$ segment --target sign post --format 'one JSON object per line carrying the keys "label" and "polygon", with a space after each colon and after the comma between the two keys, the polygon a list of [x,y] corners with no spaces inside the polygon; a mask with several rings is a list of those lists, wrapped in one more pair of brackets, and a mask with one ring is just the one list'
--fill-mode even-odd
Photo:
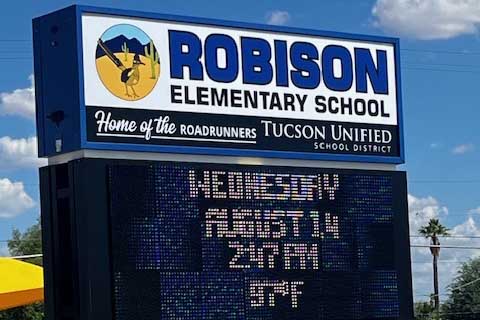
{"label": "sign post", "polygon": [[99,8],[73,6],[33,20],[39,155],[49,158],[49,166],[41,169],[42,222],[45,248],[46,310],[49,319],[269,319],[411,319],[413,315],[405,173],[395,171],[395,165],[404,162],[398,39],[289,28]]}

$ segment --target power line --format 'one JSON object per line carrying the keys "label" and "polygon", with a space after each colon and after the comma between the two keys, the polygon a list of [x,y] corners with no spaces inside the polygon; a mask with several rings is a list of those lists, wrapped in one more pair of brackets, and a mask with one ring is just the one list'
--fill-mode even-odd
{"label": "power line", "polygon": [[[421,293],[423,294],[414,294],[414,296],[419,297],[432,297],[436,295],[432,294],[427,294]],[[439,296],[447,296],[450,294],[446,293],[440,293]]]}
{"label": "power line", "polygon": [[443,179],[445,180],[439,179],[426,179],[424,180],[420,179],[418,180],[410,180],[409,183],[455,183],[480,183],[480,179]]}
{"label": "power line", "polygon": [[15,53],[26,54],[30,55],[32,52],[32,50],[26,49],[21,50],[17,48],[13,50],[2,50],[2,48],[0,48],[0,54],[13,54]]}
{"label": "power line", "polygon": [[[432,183],[443,183],[447,184],[449,183],[453,184],[468,183],[480,183],[480,179],[476,179],[454,180],[437,180],[431,179],[433,180],[409,180],[408,183],[422,184],[425,183],[425,184]],[[38,183],[34,183],[26,184],[24,182],[24,185],[32,185],[36,186],[40,185]]]}
{"label": "power line", "polygon": [[[474,211],[476,212],[468,212],[472,210],[472,209],[464,209],[462,210],[455,210],[452,212],[448,210],[444,213],[444,212],[439,213],[439,216],[442,215],[442,218],[457,217],[461,217],[470,216],[474,217],[478,215],[479,215],[480,212]],[[422,215],[425,213],[422,211],[411,211],[410,214],[414,214],[418,216]],[[477,210],[475,209],[473,209],[473,210]]]}
{"label": "power line", "polygon": [[480,247],[476,246],[463,246],[445,245],[423,245],[411,244],[410,247],[419,248],[432,248],[451,249],[476,249],[474,250],[480,249]]}
{"label": "power line", "polygon": [[480,278],[478,278],[474,280],[466,283],[457,287],[451,289],[451,291],[453,291],[458,290],[471,285],[480,281]]}
{"label": "power line", "polygon": [[[468,70],[448,69],[444,69],[430,68],[427,66],[443,66],[450,67],[448,66],[455,67],[476,67],[480,68],[480,65],[466,65],[450,64],[430,63],[426,63],[406,62],[408,63],[412,63],[415,65],[406,65],[402,66],[402,69],[410,70],[429,71],[444,72],[465,73],[480,74],[480,70]],[[30,60],[33,58],[31,57],[23,57],[21,58],[17,57],[1,58],[0,56],[0,61],[7,61],[12,62]],[[461,52],[454,52],[457,54],[464,54]],[[2,40],[5,41],[15,41],[13,40]],[[7,52],[0,52],[1,53],[9,53]],[[454,53],[453,51],[448,53]],[[479,55],[480,53],[474,53]],[[22,39],[18,41],[23,41]]]}
{"label": "power line", "polygon": [[[477,71],[469,70],[464,70],[444,69],[424,68],[410,67],[406,66],[402,66],[402,69],[406,70],[423,71],[443,72],[460,73],[480,74],[480,69],[477,73]],[[0,57],[0,63],[8,63],[30,61],[34,59],[32,58],[26,58],[22,59],[18,58],[6,59],[1,59]]]}
{"label": "power line", "polygon": [[[465,263],[465,261],[445,261],[439,260],[438,262],[444,263],[461,264]],[[415,264],[430,264],[433,262],[429,261],[422,262],[420,261],[413,261],[410,263]]]}
{"label": "power line", "polygon": [[[437,53],[444,54],[463,55],[480,55],[480,52],[462,50],[464,51],[452,50],[445,50],[425,49],[400,48],[402,49],[400,51],[404,52],[425,53]],[[27,43],[32,43],[32,39],[0,39],[0,42]]]}
{"label": "power line", "polygon": [[[456,212],[452,213],[453,212],[447,212],[443,218],[453,217],[457,217],[472,216],[479,213],[460,212]],[[423,214],[423,212],[409,212],[412,214],[418,215]],[[464,211],[469,211],[470,209],[466,210]]]}
{"label": "power line", "polygon": [[[479,311],[473,312],[474,311],[464,312],[438,312],[439,315],[473,315],[480,314],[480,309]],[[416,316],[421,316],[430,317],[433,315],[438,314],[435,311],[430,314],[427,314],[417,313]]]}
{"label": "power line", "polygon": [[[453,54],[474,55],[480,55],[480,52],[465,51],[445,50],[424,49],[423,49],[402,48],[401,47],[401,51],[410,52],[415,52],[426,53],[424,52],[433,53]],[[32,42],[32,40],[30,39],[0,39],[0,42]]]}
{"label": "power line", "polygon": [[[402,63],[404,64],[408,64],[408,66],[413,66],[411,67],[420,66],[438,66],[457,67],[465,67],[465,68],[469,67],[476,68],[480,68],[480,65],[474,65],[462,64],[458,64],[438,63],[432,63],[428,62],[426,63],[410,61],[404,61]],[[409,64],[414,64],[412,65]]]}
{"label": "power line", "polygon": [[401,51],[408,52],[427,53],[438,53],[445,54],[464,55],[480,55],[480,52],[461,51],[447,50],[442,50],[422,49],[418,49],[402,48]]}
{"label": "power line", "polygon": [[[443,236],[438,236],[436,237],[443,238],[452,238],[469,239],[480,239],[480,236],[460,235],[445,235]],[[425,236],[419,235],[410,235],[410,237],[415,238],[425,238]]]}
{"label": "power line", "polygon": [[480,74],[480,71],[476,72],[477,71],[465,70],[446,69],[422,68],[404,66],[402,69],[409,70],[429,71],[440,72],[446,72],[461,73],[465,73]]}
{"label": "power line", "polygon": [[[478,278],[474,280],[461,285],[450,289],[446,289],[449,291],[455,291],[471,285],[480,281],[480,278]],[[433,297],[438,295],[437,294],[432,294],[429,296]],[[447,295],[445,294],[438,294],[439,296],[442,295]]]}

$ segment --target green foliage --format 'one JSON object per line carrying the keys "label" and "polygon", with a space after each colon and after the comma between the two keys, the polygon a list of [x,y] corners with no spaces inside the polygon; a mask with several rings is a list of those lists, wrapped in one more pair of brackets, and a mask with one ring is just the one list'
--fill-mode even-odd
{"label": "green foliage", "polygon": [[[12,239],[8,241],[8,246],[10,254],[14,256],[35,254],[42,253],[41,234],[41,230],[40,223],[38,222],[32,226],[28,229],[22,234],[18,229],[14,229],[12,233]],[[42,266],[42,258],[34,258],[27,261],[29,262],[38,265]]]}
{"label": "green foliage", "polygon": [[[426,238],[431,238],[431,244],[437,246],[441,245],[439,240],[437,236],[445,236],[449,235],[449,229],[444,226],[440,223],[438,219],[433,219],[432,217],[427,225],[423,226],[418,230],[419,234],[424,236]],[[430,250],[433,256],[438,257],[440,253],[440,247],[430,247]]]}
{"label": "green foliage", "polygon": [[417,231],[426,238],[428,238],[440,236],[444,236],[449,234],[448,232],[449,230],[440,223],[438,219],[430,219],[428,225],[422,227]]}
{"label": "green foliage", "polygon": [[432,319],[434,312],[434,307],[432,303],[430,302],[416,302],[414,306],[415,320],[428,320]]}
{"label": "green foliage", "polygon": [[144,48],[145,57],[146,57],[150,60],[151,72],[151,79],[155,79],[156,77],[155,67],[158,62],[159,64],[159,58],[158,53],[156,50],[152,41],[150,41],[149,46]]}
{"label": "green foliage", "polygon": [[36,303],[27,306],[19,307],[3,311],[0,311],[0,320],[44,320],[44,307],[43,303]]}
{"label": "green foliage", "polygon": [[129,49],[125,41],[124,43],[121,47],[122,51],[124,54],[124,61],[127,61],[128,59]]}
{"label": "green foliage", "polygon": [[449,320],[469,320],[480,319],[480,258],[477,258],[463,264],[458,272],[457,276],[449,286],[451,293],[443,308],[442,312],[443,314],[442,319]]}
{"label": "green foliage", "polygon": [[[42,252],[41,231],[40,223],[38,222],[28,229],[22,234],[18,229],[14,229],[12,233],[12,238],[8,243],[9,253],[14,256],[21,255],[37,254]],[[0,311],[0,320],[43,320],[44,318],[43,303],[36,303],[31,305],[9,309],[9,310]],[[42,265],[42,258],[27,259],[28,262],[38,265]]]}

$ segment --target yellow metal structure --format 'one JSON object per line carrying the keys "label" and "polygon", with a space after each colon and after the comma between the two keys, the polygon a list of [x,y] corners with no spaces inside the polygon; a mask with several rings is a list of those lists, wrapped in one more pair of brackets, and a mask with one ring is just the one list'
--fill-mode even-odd
{"label": "yellow metal structure", "polygon": [[6,309],[29,304],[36,302],[43,301],[44,297],[43,280],[43,270],[41,267],[28,263],[9,258],[0,258],[0,310]]}

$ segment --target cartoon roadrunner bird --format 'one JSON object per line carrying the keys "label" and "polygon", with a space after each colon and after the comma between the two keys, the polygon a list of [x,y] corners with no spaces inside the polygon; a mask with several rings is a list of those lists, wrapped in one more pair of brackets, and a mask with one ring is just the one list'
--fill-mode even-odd
{"label": "cartoon roadrunner bird", "polygon": [[135,54],[131,68],[126,68],[123,64],[110,50],[100,38],[97,43],[102,49],[110,60],[122,71],[121,74],[120,80],[125,84],[126,96],[132,97],[129,92],[128,88],[130,87],[133,93],[134,98],[140,97],[136,93],[134,87],[136,85],[139,83],[140,77],[139,65],[145,65],[140,59],[139,55]]}

